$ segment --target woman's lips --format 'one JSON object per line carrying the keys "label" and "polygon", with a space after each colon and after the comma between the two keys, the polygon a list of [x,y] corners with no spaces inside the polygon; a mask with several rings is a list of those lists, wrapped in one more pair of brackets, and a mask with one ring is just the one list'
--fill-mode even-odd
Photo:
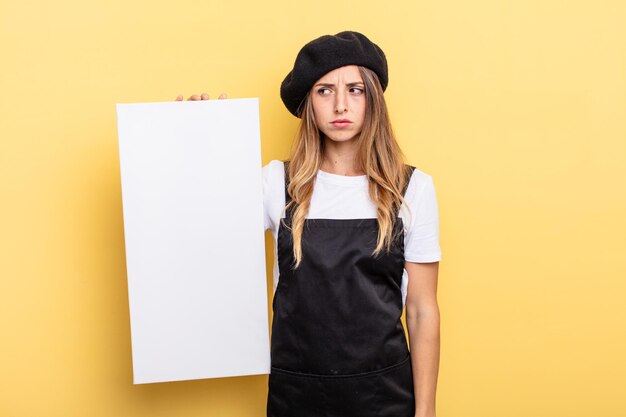
{"label": "woman's lips", "polygon": [[331,122],[332,125],[337,128],[344,128],[348,127],[353,123],[349,120],[345,119],[339,119]]}

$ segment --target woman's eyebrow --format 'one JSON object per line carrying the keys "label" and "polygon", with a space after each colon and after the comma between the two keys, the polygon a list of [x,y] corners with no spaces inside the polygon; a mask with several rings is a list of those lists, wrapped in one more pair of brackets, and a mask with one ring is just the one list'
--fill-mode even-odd
{"label": "woman's eyebrow", "polygon": [[[318,83],[314,85],[316,86],[315,87],[333,87],[336,85],[332,83]],[[354,82],[346,83],[347,86],[351,86],[364,85],[364,82],[360,81],[356,81]]]}

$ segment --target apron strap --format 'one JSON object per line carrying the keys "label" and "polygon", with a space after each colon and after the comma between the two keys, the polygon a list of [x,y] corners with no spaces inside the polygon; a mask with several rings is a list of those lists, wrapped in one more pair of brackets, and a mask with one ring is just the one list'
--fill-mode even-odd
{"label": "apron strap", "polygon": [[410,180],[415,169],[415,167],[410,165],[407,165],[409,172],[407,176],[408,178],[406,182],[402,191],[402,192],[403,198],[406,193]]}
{"label": "apron strap", "polygon": [[289,182],[288,169],[289,165],[289,161],[284,161],[284,176],[285,198],[285,202],[286,206],[291,200],[291,197],[288,191]]}
{"label": "apron strap", "polygon": [[[290,193],[289,195],[288,189],[290,181],[288,173],[289,161],[284,161],[284,182],[285,204],[285,208],[290,203],[292,199]],[[292,205],[285,213],[285,217],[286,219],[290,219],[294,208]]]}
{"label": "apron strap", "polygon": [[[408,187],[410,180],[415,169],[415,167],[410,165],[406,165],[407,169],[408,167],[407,179],[401,192],[401,196],[405,197]],[[394,214],[394,221],[399,217],[400,207],[395,207]]]}

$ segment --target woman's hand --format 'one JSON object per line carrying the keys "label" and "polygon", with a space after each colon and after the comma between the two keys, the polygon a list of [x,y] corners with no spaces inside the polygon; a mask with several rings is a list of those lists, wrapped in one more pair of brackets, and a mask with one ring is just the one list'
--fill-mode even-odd
{"label": "woman's hand", "polygon": [[[199,95],[197,94],[192,95],[186,100],[190,101],[209,100],[209,96],[207,93],[203,93]],[[218,98],[219,99],[226,99],[228,98],[226,93],[222,93]],[[182,94],[180,94],[176,97],[176,101],[183,101],[183,98],[184,99]]]}

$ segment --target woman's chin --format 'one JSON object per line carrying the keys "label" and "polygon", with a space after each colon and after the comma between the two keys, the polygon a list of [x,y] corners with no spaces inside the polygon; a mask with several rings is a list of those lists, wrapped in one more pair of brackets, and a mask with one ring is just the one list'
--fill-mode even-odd
{"label": "woman's chin", "polygon": [[340,143],[348,143],[357,141],[358,135],[351,134],[347,134],[349,132],[346,132],[346,134],[343,134],[324,135],[324,139],[327,141],[331,141],[331,142],[339,144]]}

